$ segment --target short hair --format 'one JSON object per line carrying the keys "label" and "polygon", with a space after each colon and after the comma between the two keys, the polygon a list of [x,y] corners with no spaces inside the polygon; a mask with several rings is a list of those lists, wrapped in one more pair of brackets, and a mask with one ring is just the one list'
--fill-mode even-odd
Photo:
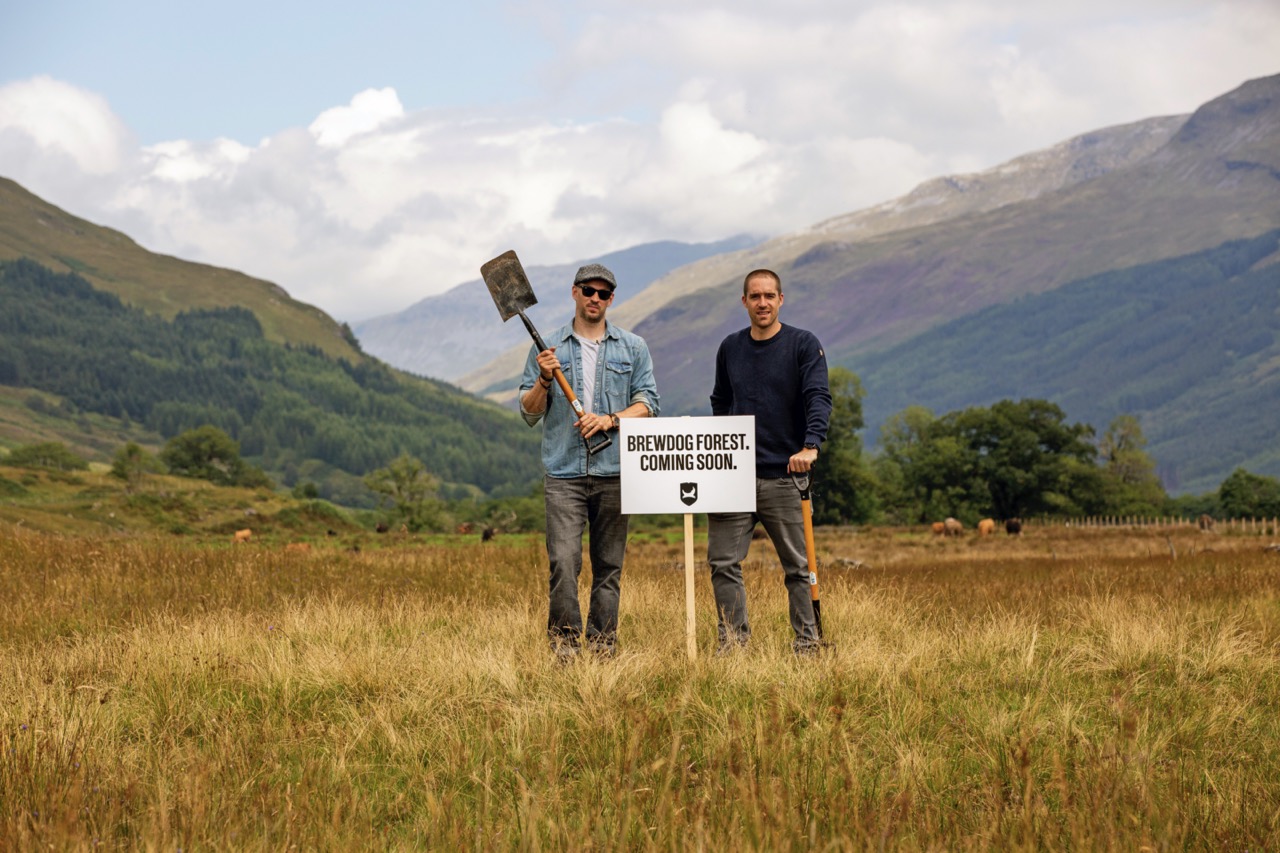
{"label": "short hair", "polygon": [[782,284],[780,278],[777,273],[769,269],[761,268],[750,271],[745,277],[743,284],[743,295],[746,296],[750,280],[757,277],[771,277],[777,286],[778,293],[782,294]]}

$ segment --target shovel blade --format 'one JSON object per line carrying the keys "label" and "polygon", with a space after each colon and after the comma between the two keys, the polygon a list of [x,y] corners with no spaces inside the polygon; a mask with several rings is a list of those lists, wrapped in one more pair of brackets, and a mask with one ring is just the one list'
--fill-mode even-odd
{"label": "shovel blade", "polygon": [[514,250],[510,250],[481,265],[481,275],[499,311],[503,321],[520,314],[526,309],[536,304],[537,300],[530,283]]}

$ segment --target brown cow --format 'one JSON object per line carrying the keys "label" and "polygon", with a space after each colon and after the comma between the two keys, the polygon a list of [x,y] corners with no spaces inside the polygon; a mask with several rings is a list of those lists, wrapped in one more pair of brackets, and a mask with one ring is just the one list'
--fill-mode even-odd
{"label": "brown cow", "polygon": [[943,536],[945,532],[945,524],[941,521],[936,521],[931,524],[932,533],[936,536]]}
{"label": "brown cow", "polygon": [[1206,533],[1210,533],[1214,532],[1215,525],[1215,521],[1213,517],[1207,514],[1202,514],[1198,519],[1198,526],[1201,531]]}
{"label": "brown cow", "polygon": [[251,529],[246,528],[234,532],[233,539],[233,543],[244,543],[250,540],[252,533]]}
{"label": "brown cow", "polygon": [[977,529],[979,535],[984,537],[989,535],[995,531],[995,521],[989,518],[985,518],[979,521]]}
{"label": "brown cow", "polygon": [[964,528],[962,522],[952,517],[948,517],[944,522],[944,532],[946,536],[953,537],[961,535]]}
{"label": "brown cow", "polygon": [[1006,533],[1009,535],[1020,535],[1022,531],[1022,522],[1020,518],[1014,518],[1006,520],[1005,525]]}

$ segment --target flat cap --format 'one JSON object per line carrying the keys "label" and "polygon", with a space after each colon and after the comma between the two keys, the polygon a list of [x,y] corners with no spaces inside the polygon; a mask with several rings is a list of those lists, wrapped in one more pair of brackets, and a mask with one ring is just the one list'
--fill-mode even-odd
{"label": "flat cap", "polygon": [[597,263],[590,263],[579,268],[575,276],[574,281],[575,285],[594,280],[601,280],[607,282],[611,287],[616,289],[617,285],[614,275],[607,267]]}

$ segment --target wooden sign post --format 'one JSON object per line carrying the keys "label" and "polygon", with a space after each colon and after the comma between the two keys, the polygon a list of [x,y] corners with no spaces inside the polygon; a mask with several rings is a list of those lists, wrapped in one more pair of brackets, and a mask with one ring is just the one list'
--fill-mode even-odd
{"label": "wooden sign post", "polygon": [[619,431],[623,514],[684,514],[685,550],[686,637],[689,660],[696,660],[696,644],[694,590],[694,513],[749,512],[755,511],[755,433],[753,416],[622,419]]}

